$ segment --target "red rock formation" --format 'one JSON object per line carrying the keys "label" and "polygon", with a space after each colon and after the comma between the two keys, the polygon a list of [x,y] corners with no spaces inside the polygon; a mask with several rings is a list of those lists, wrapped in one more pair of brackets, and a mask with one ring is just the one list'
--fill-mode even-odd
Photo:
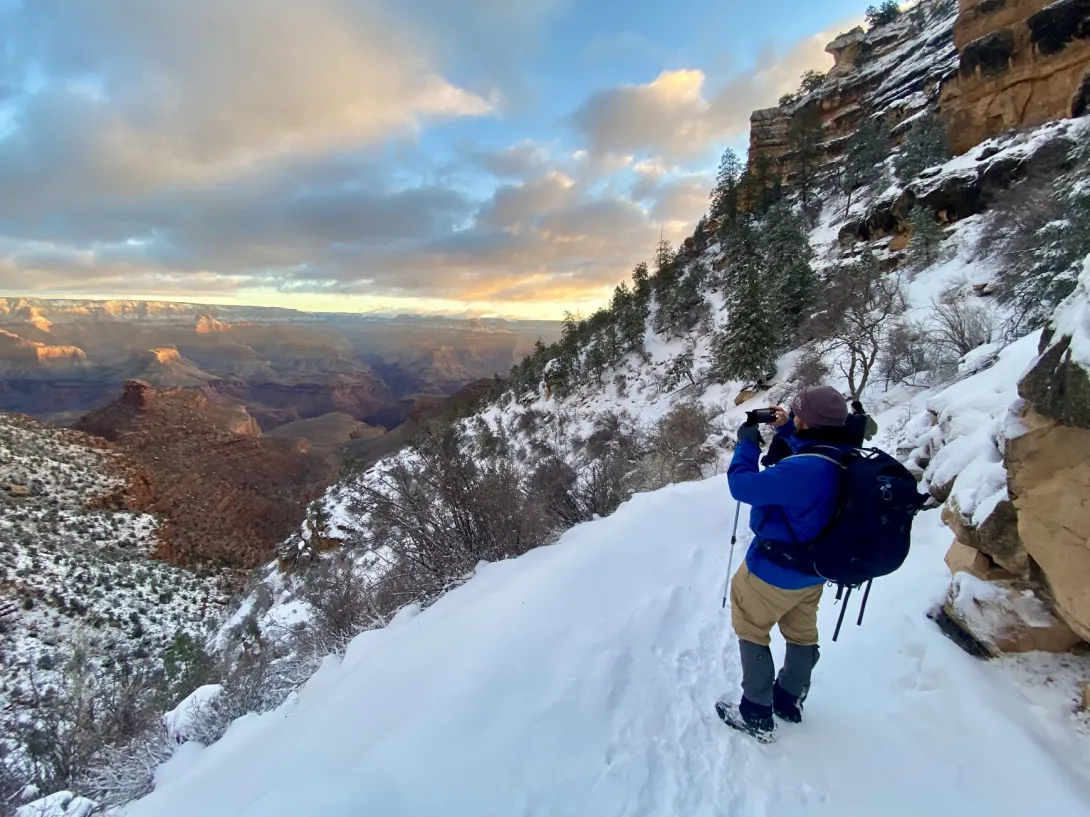
{"label": "red rock formation", "polygon": [[154,555],[182,566],[251,568],[271,559],[276,544],[296,529],[303,519],[306,505],[336,476],[331,461],[302,452],[296,441],[262,437],[254,420],[239,406],[225,404],[216,394],[178,388],[157,390],[142,381],[128,381],[120,401],[87,415],[78,423],[79,430],[110,440],[131,464],[126,470],[128,490],[111,501],[128,509],[155,514],[161,521],[159,545]]}
{"label": "red rock formation", "polygon": [[758,110],[751,115],[749,160],[753,164],[763,159],[769,159],[788,183],[795,172],[788,138],[792,123],[802,116],[817,116],[823,131],[821,164],[829,163],[842,154],[847,140],[866,116],[881,115],[884,123],[895,136],[899,136],[898,124],[933,102],[938,97],[943,81],[955,73],[958,63],[952,32],[955,17],[940,3],[928,4],[923,22],[906,13],[894,23],[864,32],[858,28],[838,36],[826,48],[836,61],[823,85],[790,105]]}
{"label": "red rock formation", "polygon": [[231,325],[219,321],[210,315],[202,315],[198,320],[195,330],[197,334],[211,334],[222,333],[231,331]]}
{"label": "red rock formation", "polygon": [[1090,112],[1090,0],[959,0],[959,15],[953,34],[960,57],[959,73],[943,89],[941,107],[948,124],[952,148],[959,154],[992,136],[1017,127],[1031,127],[1056,119]]}

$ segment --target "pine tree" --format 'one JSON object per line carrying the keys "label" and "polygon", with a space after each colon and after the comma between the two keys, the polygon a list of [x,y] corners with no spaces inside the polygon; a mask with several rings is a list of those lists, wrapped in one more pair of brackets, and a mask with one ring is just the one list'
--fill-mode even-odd
{"label": "pine tree", "polygon": [[782,179],[778,167],[770,157],[762,155],[756,158],[745,172],[741,184],[744,200],[749,206],[753,212],[759,215],[764,213],[774,204],[782,198]]}
{"label": "pine tree", "polygon": [[179,631],[162,653],[163,672],[169,687],[169,694],[172,702],[176,703],[182,700],[199,687],[210,682],[214,675],[214,662],[198,641],[187,632]]}
{"label": "pine tree", "polygon": [[593,375],[598,386],[602,386],[602,374],[609,361],[608,353],[601,342],[596,341],[589,346],[584,363],[585,370],[589,373]]}
{"label": "pine tree", "polygon": [[907,183],[918,176],[923,170],[949,159],[950,153],[945,125],[938,115],[930,112],[914,122],[895,161],[895,166],[898,177],[902,182]]}
{"label": "pine tree", "polygon": [[692,374],[694,362],[694,348],[691,344],[686,346],[685,350],[671,361],[664,375],[662,385],[664,389],[674,389],[683,378],[687,379],[690,384],[696,384]]}
{"label": "pine tree", "polygon": [[883,171],[883,164],[890,151],[890,145],[888,133],[880,118],[868,116],[850,138],[847,145],[841,171],[842,188],[847,195],[845,218],[850,211],[853,194],[858,189],[875,183],[881,179]]}
{"label": "pine tree", "polygon": [[819,89],[824,83],[826,79],[826,74],[820,71],[809,69],[802,76],[800,82],[800,92],[803,94],[809,94]]}
{"label": "pine tree", "polygon": [[727,292],[728,324],[717,336],[714,343],[713,375],[721,382],[729,380],[758,381],[775,368],[782,334],[775,307],[772,303],[775,287],[763,262],[755,230],[752,225],[746,225],[738,230],[731,260],[730,284]]}
{"label": "pine tree", "polygon": [[727,148],[722,155],[718,171],[715,185],[711,193],[711,215],[718,219],[732,219],[740,209],[741,182],[744,171],[744,165],[732,148]]}
{"label": "pine tree", "polygon": [[813,204],[812,197],[817,184],[819,163],[822,153],[821,148],[824,132],[819,110],[816,105],[807,105],[795,114],[791,119],[788,130],[788,146],[795,169],[795,184],[804,210],[810,212]]}
{"label": "pine tree", "polygon": [[615,317],[621,354],[635,351],[642,354],[644,350],[645,323],[648,313],[650,295],[649,290],[649,281],[646,265],[642,263],[635,268],[633,275],[634,287],[630,289],[623,281],[615,290],[611,306],[611,311]]}
{"label": "pine tree", "polygon": [[781,311],[782,340],[785,345],[791,341],[810,313],[816,301],[819,283],[812,267],[813,251],[802,219],[787,206],[779,205],[769,212],[761,238],[765,265],[776,288],[776,298]]}
{"label": "pine tree", "polygon": [[902,12],[899,3],[894,0],[885,0],[879,6],[872,5],[867,8],[865,15],[869,28],[874,28],[890,24],[899,18]]}
{"label": "pine tree", "polygon": [[657,308],[652,318],[652,325],[656,332],[667,333],[672,302],[676,296],[676,290],[680,277],[677,259],[669,242],[661,237],[655,252],[655,273],[652,280],[657,303]]}
{"label": "pine tree", "polygon": [[908,217],[912,230],[911,239],[907,248],[910,264],[917,270],[921,270],[932,264],[937,260],[944,233],[943,229],[929,210],[919,205],[915,205],[911,210]]}

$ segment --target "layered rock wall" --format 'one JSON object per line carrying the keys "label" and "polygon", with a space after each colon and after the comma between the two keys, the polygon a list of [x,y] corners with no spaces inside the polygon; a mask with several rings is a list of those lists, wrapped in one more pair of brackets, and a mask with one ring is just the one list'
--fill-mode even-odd
{"label": "layered rock wall", "polygon": [[987,138],[1014,128],[1036,126],[1052,120],[1086,113],[1090,98],[1090,0],[959,0],[959,15],[954,27],[954,42],[961,60],[957,75],[946,82],[942,92],[941,105],[954,153],[963,153]]}
{"label": "layered rock wall", "polygon": [[920,14],[906,14],[893,23],[864,32],[860,27],[838,36],[825,48],[835,62],[822,86],[788,105],[755,111],[751,117],[749,159],[752,164],[769,159],[788,183],[795,173],[790,134],[793,125],[808,117],[819,121],[822,135],[819,164],[829,164],[842,154],[847,140],[867,116],[879,115],[896,138],[904,131],[900,124],[937,100],[943,80],[957,71],[958,56],[952,40],[956,9],[949,0],[923,0]]}

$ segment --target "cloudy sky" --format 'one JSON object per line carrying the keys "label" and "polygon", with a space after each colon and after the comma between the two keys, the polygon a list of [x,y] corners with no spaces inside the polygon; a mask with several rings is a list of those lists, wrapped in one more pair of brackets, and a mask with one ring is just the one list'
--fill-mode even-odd
{"label": "cloudy sky", "polygon": [[807,68],[829,66],[824,44],[860,16],[861,0],[654,0],[0,0],[0,295],[152,298],[277,305],[337,311],[440,311],[554,317],[566,309],[593,310],[638,261],[648,258],[661,231],[677,242],[704,210],[719,153],[728,145],[744,149],[750,110],[772,104]]}

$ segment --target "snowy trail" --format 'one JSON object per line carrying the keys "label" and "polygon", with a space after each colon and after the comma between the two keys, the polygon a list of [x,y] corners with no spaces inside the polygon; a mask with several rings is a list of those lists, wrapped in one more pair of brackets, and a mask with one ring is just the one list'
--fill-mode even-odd
{"label": "snowy trail", "polygon": [[[1022,715],[1022,706],[989,672],[941,636],[924,613],[949,580],[941,558],[950,538],[934,511],[920,517],[915,550],[903,571],[875,584],[863,628],[854,626],[854,603],[838,644],[829,641],[838,609],[828,594],[822,605],[823,650],[803,725],[781,725],[779,743],[765,747],[722,726],[711,707],[718,694],[737,694],[739,675],[734,639],[719,600],[733,511],[723,476],[635,497],[612,517],[573,529],[555,546],[482,569],[474,579],[423,613],[357,638],[342,662],[329,659],[293,706],[236,722],[223,740],[208,749],[187,745],[161,770],[157,790],[126,812],[131,817],[219,817],[497,815],[508,817],[707,815],[746,817],[913,815],[1090,815],[1090,787],[1047,734]],[[1033,780],[1033,786],[1005,786],[1007,779]]]}

